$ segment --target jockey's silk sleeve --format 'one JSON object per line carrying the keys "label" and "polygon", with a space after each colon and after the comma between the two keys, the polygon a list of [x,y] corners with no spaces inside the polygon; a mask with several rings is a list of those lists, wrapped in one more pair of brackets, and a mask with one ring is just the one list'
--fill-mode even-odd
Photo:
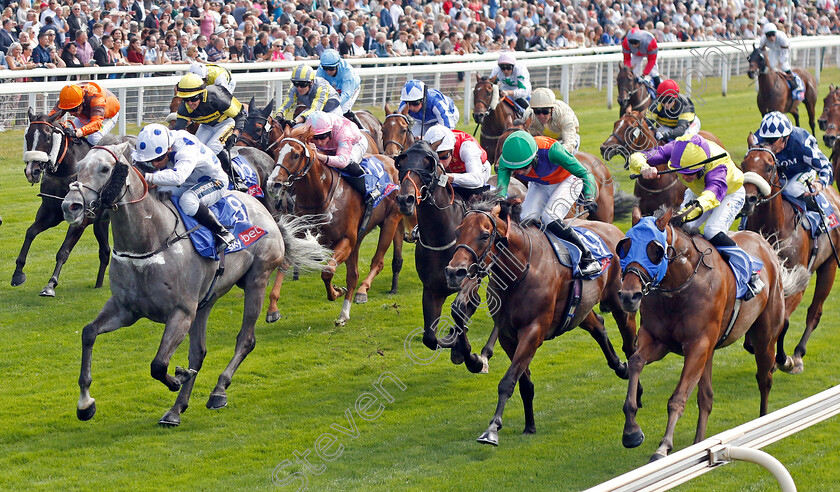
{"label": "jockey's silk sleeve", "polygon": [[564,148],[560,142],[557,142],[549,148],[549,160],[553,163],[559,165],[568,171],[573,175],[583,180],[584,185],[583,194],[586,198],[594,199],[597,195],[597,187],[592,173]]}

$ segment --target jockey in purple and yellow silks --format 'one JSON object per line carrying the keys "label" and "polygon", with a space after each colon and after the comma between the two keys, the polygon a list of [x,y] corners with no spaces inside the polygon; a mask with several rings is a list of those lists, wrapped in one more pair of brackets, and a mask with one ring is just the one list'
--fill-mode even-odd
{"label": "jockey in purple and yellow silks", "polygon": [[[720,146],[697,135],[679,137],[673,141],[645,152],[636,152],[630,156],[630,171],[648,179],[654,179],[659,175],[656,167],[667,163],[668,167],[676,170],[680,179],[687,187],[681,207],[680,213],[689,212],[682,218],[689,227],[699,227],[705,224],[703,236],[714,245],[728,262],[729,256],[724,249],[738,246],[727,233],[745,202],[745,192],[743,188],[743,174],[736,166],[727,151]],[[762,290],[763,284],[756,274],[750,281],[749,288],[753,296]]]}

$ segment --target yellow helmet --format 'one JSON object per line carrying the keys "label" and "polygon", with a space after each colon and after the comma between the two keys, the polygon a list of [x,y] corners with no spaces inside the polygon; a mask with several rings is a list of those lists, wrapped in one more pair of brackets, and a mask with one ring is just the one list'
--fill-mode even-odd
{"label": "yellow helmet", "polygon": [[70,84],[61,89],[59,97],[59,108],[63,110],[71,110],[77,107],[83,103],[84,91],[79,85],[74,84]]}
{"label": "yellow helmet", "polygon": [[305,64],[301,64],[294,69],[291,75],[291,82],[310,82],[314,81],[315,77],[315,73],[311,66]]}
{"label": "yellow helmet", "polygon": [[181,79],[177,85],[177,96],[183,98],[188,98],[200,94],[206,90],[206,85],[201,77],[193,73],[186,73]]}

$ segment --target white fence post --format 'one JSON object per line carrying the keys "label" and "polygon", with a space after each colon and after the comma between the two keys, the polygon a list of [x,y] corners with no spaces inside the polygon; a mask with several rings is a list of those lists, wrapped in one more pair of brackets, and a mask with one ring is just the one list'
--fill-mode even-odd
{"label": "white fence post", "polygon": [[139,87],[137,93],[138,100],[137,105],[137,119],[136,117],[138,127],[141,127],[143,123],[144,101],[144,87]]}
{"label": "white fence post", "polygon": [[471,99],[472,95],[472,71],[466,71],[464,74],[464,102],[463,109],[462,120],[464,124],[469,125],[471,120],[471,109],[472,103]]}
{"label": "white fence post", "polygon": [[570,82],[570,66],[565,64],[562,68],[561,83],[562,96],[564,101],[568,104],[570,104],[569,98]]}
{"label": "white fence post", "polygon": [[118,91],[118,95],[120,103],[122,109],[119,113],[119,135],[126,135],[127,129],[126,118],[126,114],[128,110],[127,97],[127,88],[120,88]]}
{"label": "white fence post", "polygon": [[607,75],[607,80],[605,81],[607,88],[607,109],[612,109],[613,99],[614,85],[613,62],[607,62],[607,68],[608,66]]}

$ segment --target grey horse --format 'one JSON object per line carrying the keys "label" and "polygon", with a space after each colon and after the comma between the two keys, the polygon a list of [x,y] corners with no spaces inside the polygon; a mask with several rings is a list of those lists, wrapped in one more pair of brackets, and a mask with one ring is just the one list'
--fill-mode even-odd
{"label": "grey horse", "polygon": [[[214,302],[237,284],[244,290],[244,308],[242,325],[236,340],[235,354],[220,377],[206,404],[209,409],[223,408],[227,403],[226,391],[237,368],[255,345],[254,328],[261,311],[269,276],[285,262],[290,267],[320,270],[330,253],[311,235],[307,221],[282,218],[276,221],[256,199],[243,193],[232,192],[246,207],[251,223],[269,233],[247,249],[226,255],[224,272],[215,280],[218,263],[198,255],[185,237],[185,228],[171,204],[151,193],[141,173],[126,160],[131,144],[126,143],[113,146],[96,147],[81,161],[77,182],[73,183],[62,205],[65,219],[72,224],[80,224],[98,208],[110,208],[113,237],[113,259],[109,274],[112,295],[96,318],[83,329],[80,387],[77,416],[80,420],[90,420],[96,412],[95,401],[90,395],[92,349],[97,336],[133,324],[142,317],[166,325],[159,349],[151,364],[151,375],[173,391],[180,391],[174,405],[160,420],[161,425],[175,426],[180,424],[180,414],[186,410],[197,373],[200,369],[206,352],[206,324]],[[190,338],[189,369],[177,367],[173,376],[168,373],[170,358],[189,332]]]}
{"label": "grey horse", "polygon": [[[85,139],[70,139],[65,136],[61,126],[55,122],[55,118],[45,114],[35,114],[30,108],[28,112],[29,124],[25,136],[25,148],[23,159],[26,164],[25,172],[27,180],[33,185],[40,182],[41,203],[36,213],[35,219],[26,232],[10,285],[19,286],[27,280],[23,270],[31,244],[38,234],[63,222],[61,202],[69,189],[69,184],[75,180],[79,162],[92,147]],[[40,293],[41,296],[54,297],[60,273],[72,250],[88,225],[93,225],[93,230],[99,246],[99,256],[100,264],[94,288],[101,288],[110,255],[107,213],[101,213],[78,224],[69,227],[64,240],[56,255],[55,269],[47,284]],[[102,144],[114,144],[126,141],[134,142],[136,138],[132,136],[118,136],[106,135],[102,140]]]}

